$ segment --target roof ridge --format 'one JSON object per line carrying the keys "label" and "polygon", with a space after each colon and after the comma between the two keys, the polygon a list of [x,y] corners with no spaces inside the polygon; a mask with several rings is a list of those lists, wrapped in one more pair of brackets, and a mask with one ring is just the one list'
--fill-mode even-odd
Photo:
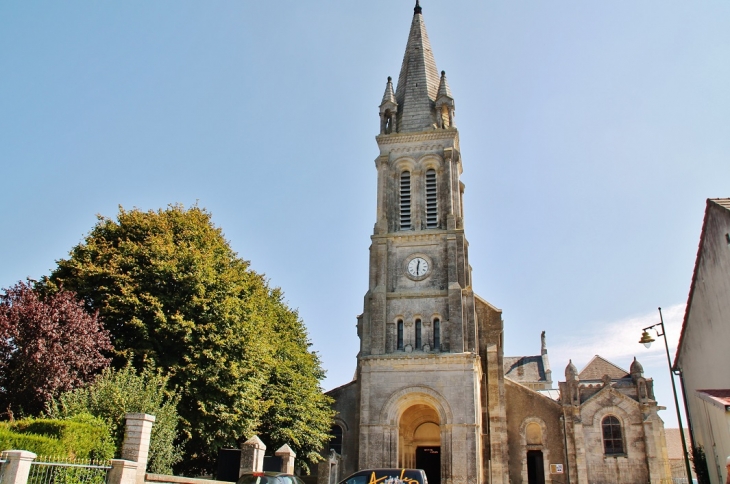
{"label": "roof ridge", "polygon": [[[631,374],[624,369],[620,367],[614,363],[599,355],[595,355],[579,372],[578,376],[581,380],[586,379],[583,375],[585,371],[593,365],[595,361],[599,359],[603,362],[620,371],[627,375]],[[586,378],[589,379],[591,378]]]}

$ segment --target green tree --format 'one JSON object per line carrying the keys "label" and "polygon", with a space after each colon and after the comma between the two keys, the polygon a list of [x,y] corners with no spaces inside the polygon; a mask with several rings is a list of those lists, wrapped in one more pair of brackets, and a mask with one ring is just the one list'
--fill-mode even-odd
{"label": "green tree", "polygon": [[177,408],[180,399],[178,395],[167,390],[169,378],[148,368],[139,374],[129,365],[119,370],[106,369],[88,386],[63,393],[48,406],[48,413],[52,418],[71,419],[88,414],[101,419],[107,423],[113,435],[116,448],[121,450],[124,436],[126,413],[147,413],[155,416],[155,422],[152,428],[149,457],[147,471],[155,473],[171,473],[173,465],[181,461],[182,457],[180,447],[175,445],[179,420]]}
{"label": "green tree", "polygon": [[285,443],[297,452],[301,464],[308,470],[307,461],[313,463],[320,459],[320,452],[323,446],[330,438],[329,434],[334,414],[331,408],[332,400],[322,392],[319,383],[325,376],[317,355],[308,349],[310,345],[301,319],[282,302],[282,293],[276,289],[272,294],[272,298],[275,302],[273,321],[278,343],[274,353],[275,364],[271,368],[267,385],[263,388],[263,399],[271,404],[262,418],[262,423],[259,430],[268,449],[277,449]]}
{"label": "green tree", "polygon": [[[129,360],[139,369],[151,363],[169,377],[169,385],[180,390],[179,410],[182,434],[185,440],[185,458],[178,469],[190,472],[211,470],[219,448],[239,443],[260,430],[285,432],[280,423],[286,424],[298,442],[289,442],[293,449],[315,458],[312,449],[320,447],[326,439],[320,429],[329,427],[328,399],[322,395],[318,383],[323,373],[316,355],[308,350],[307,336],[298,315],[282,302],[280,290],[269,287],[263,276],[249,269],[249,263],[238,257],[204,209],[174,205],[162,210],[146,212],[120,209],[116,220],[101,217],[82,243],[73,248],[68,259],[60,260],[57,269],[42,284],[51,291],[60,286],[77,292],[90,312],[96,311],[111,334],[116,353],[113,365],[122,366]],[[299,401],[298,391],[307,395],[307,406],[290,412],[290,417],[284,418],[288,410],[279,408]],[[309,373],[305,375],[281,376],[295,370]],[[263,419],[280,419],[273,424]],[[298,413],[315,408],[316,412]]]}

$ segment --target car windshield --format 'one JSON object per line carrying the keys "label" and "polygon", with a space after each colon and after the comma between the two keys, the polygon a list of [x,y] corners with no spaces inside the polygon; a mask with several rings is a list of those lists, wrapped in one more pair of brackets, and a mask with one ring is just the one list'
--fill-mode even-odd
{"label": "car windshield", "polygon": [[359,472],[347,479],[343,484],[421,484],[420,474],[413,471],[404,471],[397,469],[392,470],[379,470],[364,472]]}
{"label": "car windshield", "polygon": [[[248,475],[250,476],[245,476],[238,480],[236,484],[282,484],[282,482],[278,477],[270,476],[264,476]],[[289,484],[288,482],[285,484]]]}
{"label": "car windshield", "polygon": [[302,481],[298,478],[295,476],[283,475],[278,477],[283,484],[303,484],[303,481]]}

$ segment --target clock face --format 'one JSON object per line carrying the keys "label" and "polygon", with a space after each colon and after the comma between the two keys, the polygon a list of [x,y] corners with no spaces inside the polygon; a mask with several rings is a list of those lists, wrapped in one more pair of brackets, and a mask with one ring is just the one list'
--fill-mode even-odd
{"label": "clock face", "polygon": [[424,258],[418,257],[414,257],[408,264],[407,269],[410,275],[416,277],[424,276],[427,272],[429,268],[428,262]]}

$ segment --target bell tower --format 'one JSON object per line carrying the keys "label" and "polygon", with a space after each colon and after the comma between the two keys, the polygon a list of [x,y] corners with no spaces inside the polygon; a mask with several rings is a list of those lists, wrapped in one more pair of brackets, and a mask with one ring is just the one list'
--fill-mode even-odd
{"label": "bell tower", "polygon": [[[448,483],[502,482],[506,475],[506,447],[502,355],[502,329],[501,312],[474,294],[464,224],[462,162],[455,119],[455,103],[444,72],[438,72],[420,6],[417,1],[397,84],[389,76],[379,109],[380,127],[376,140],[380,151],[375,163],[377,174],[377,202],[376,221],[371,238],[369,284],[357,325],[360,342],[356,380],[359,392],[357,399],[358,469],[381,467],[426,468],[430,484]],[[342,408],[342,416],[351,411]]]}

